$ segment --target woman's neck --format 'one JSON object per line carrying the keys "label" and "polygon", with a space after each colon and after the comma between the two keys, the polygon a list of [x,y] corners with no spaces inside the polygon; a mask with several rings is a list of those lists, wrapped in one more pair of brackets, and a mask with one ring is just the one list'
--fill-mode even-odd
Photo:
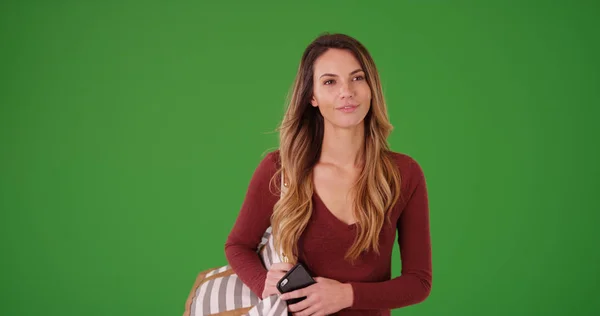
{"label": "woman's neck", "polygon": [[341,167],[347,167],[351,168],[361,166],[361,157],[364,146],[364,122],[363,122],[352,128],[338,128],[326,123],[324,127],[324,131],[323,142],[319,161],[320,163],[331,164]]}

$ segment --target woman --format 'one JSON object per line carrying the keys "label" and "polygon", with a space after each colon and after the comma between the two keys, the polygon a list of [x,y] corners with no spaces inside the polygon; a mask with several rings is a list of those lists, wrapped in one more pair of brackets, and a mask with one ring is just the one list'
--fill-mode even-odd
{"label": "woman", "polygon": [[[357,40],[342,34],[325,34],[314,40],[306,49],[302,57],[287,110],[280,128],[280,149],[268,153],[255,170],[239,215],[225,245],[226,256],[232,268],[243,282],[260,298],[279,293],[274,284],[297,262],[302,262],[313,274],[317,283],[306,288],[281,295],[282,299],[306,297],[303,301],[287,306],[293,315],[389,315],[391,309],[412,305],[425,300],[430,293],[432,278],[428,199],[424,175],[420,165],[407,155],[391,151],[386,141],[391,129],[378,73],[370,54]],[[255,252],[264,232],[271,224],[276,248],[289,258],[289,263],[274,264],[268,272]],[[397,231],[402,261],[402,275],[391,280],[391,257]],[[278,190],[282,172],[285,178],[286,193],[280,199]]]}

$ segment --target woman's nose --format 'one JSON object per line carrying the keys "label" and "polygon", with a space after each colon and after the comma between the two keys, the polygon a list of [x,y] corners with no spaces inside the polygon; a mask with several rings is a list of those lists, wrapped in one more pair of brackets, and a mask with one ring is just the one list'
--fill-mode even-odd
{"label": "woman's nose", "polygon": [[340,97],[343,98],[348,98],[353,96],[353,92],[351,87],[349,84],[345,83],[342,83],[340,89]]}

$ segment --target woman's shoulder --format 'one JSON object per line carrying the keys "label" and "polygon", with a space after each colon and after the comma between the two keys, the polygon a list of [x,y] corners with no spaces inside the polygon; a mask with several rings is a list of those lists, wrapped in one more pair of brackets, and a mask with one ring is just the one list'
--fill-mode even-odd
{"label": "woman's shoulder", "polygon": [[394,151],[389,151],[389,153],[396,163],[400,171],[401,176],[404,180],[413,179],[419,180],[419,179],[424,177],[422,168],[420,163],[412,156],[406,153]]}
{"label": "woman's shoulder", "polygon": [[261,163],[271,164],[272,165],[276,167],[278,167],[280,163],[280,152],[279,148],[271,149],[273,148],[266,150],[262,155],[262,159]]}
{"label": "woman's shoulder", "polygon": [[267,150],[260,155],[260,161],[258,164],[256,171],[261,175],[270,178],[277,171],[280,166],[280,159],[279,148],[275,149],[271,149]]}
{"label": "woman's shoulder", "polygon": [[418,168],[419,164],[416,159],[412,156],[406,153],[395,151],[389,151],[390,156],[393,157],[394,160],[398,166],[399,167],[403,169],[406,168],[412,168],[416,166],[417,166]]}

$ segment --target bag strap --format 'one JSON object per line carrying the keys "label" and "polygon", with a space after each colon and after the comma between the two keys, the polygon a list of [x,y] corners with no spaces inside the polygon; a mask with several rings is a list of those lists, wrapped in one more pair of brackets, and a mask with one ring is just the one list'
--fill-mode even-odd
{"label": "bag strap", "polygon": [[[281,173],[280,196],[280,198],[282,198],[285,191],[287,191],[287,184],[285,181],[283,170],[282,169]],[[282,261],[286,263],[290,261],[288,259],[287,257],[284,253],[280,253],[280,257]]]}
{"label": "bag strap", "polygon": [[287,189],[287,183],[285,183],[285,179],[284,174],[282,169],[281,173],[281,177],[280,192],[280,199],[283,195],[285,190],[286,191]]}

